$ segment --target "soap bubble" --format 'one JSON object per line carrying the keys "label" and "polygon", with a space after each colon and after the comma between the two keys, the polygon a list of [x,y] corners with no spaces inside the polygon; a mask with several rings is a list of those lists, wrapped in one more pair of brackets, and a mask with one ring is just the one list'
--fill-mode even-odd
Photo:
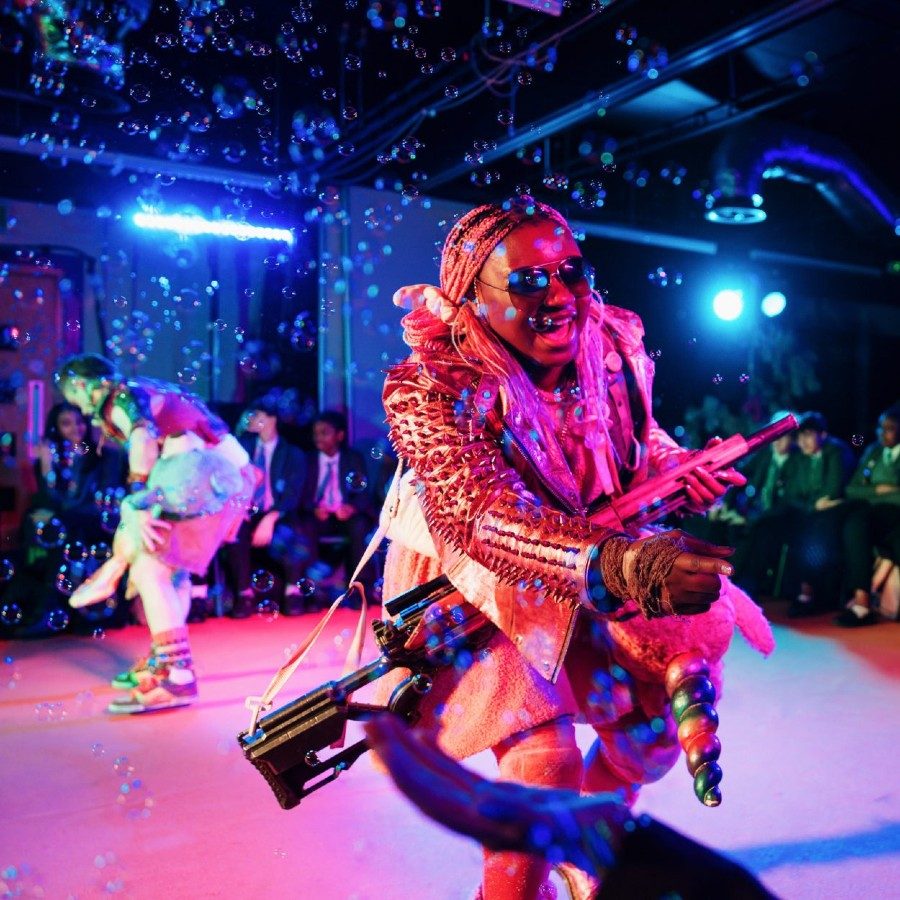
{"label": "soap bubble", "polygon": [[251,585],[254,591],[261,593],[268,593],[274,586],[275,580],[272,573],[264,569],[260,569],[253,572],[251,579]]}
{"label": "soap bubble", "polygon": [[9,581],[15,576],[15,567],[11,560],[7,558],[2,558],[0,561],[0,585]]}
{"label": "soap bubble", "polygon": [[59,608],[49,611],[47,618],[47,625],[50,630],[56,632],[60,632],[66,629],[69,623],[69,613],[64,609]]}
{"label": "soap bubble", "polygon": [[747,383],[751,380],[751,376],[747,373],[741,373],[739,377],[739,382],[743,384]]}
{"label": "soap bubble", "polygon": [[63,549],[63,556],[65,560],[72,562],[82,562],[88,558],[88,551],[85,545],[79,541],[73,541],[66,544]]}
{"label": "soap bubble", "polygon": [[4,603],[0,608],[0,622],[8,626],[14,626],[19,624],[23,618],[23,612],[19,605],[15,603]]}
{"label": "soap bubble", "polygon": [[712,378],[712,383],[716,385],[720,384],[724,381],[724,377],[719,373],[715,373]]}
{"label": "soap bubble", "polygon": [[364,492],[368,487],[368,481],[364,472],[351,471],[346,475],[344,480],[347,490],[351,493],[359,494]]}
{"label": "soap bubble", "polygon": [[264,598],[257,603],[256,611],[259,617],[267,621],[275,621],[279,615],[279,608],[277,602],[271,598]]}
{"label": "soap bubble", "polygon": [[61,546],[65,543],[67,536],[64,524],[58,518],[54,517],[46,521],[40,521],[36,523],[35,530],[35,537],[37,542],[40,546],[48,549]]}
{"label": "soap bubble", "polygon": [[865,442],[865,438],[863,434],[853,434],[851,441],[853,446],[858,447],[862,447]]}
{"label": "soap bubble", "polygon": [[315,595],[316,591],[316,584],[314,580],[310,578],[301,578],[295,583],[302,597],[311,597]]}

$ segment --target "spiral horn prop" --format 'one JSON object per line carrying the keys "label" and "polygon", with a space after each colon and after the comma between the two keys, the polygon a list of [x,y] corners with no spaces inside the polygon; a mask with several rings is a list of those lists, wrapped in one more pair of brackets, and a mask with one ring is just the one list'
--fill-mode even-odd
{"label": "spiral horn prop", "polygon": [[716,700],[716,690],[709,678],[710,669],[706,659],[694,654],[685,653],[677,656],[668,664],[665,681],[666,691],[671,701],[672,712],[678,726],[677,737],[686,755],[687,767],[694,779],[694,790],[698,799],[706,806],[719,806],[722,797],[719,785],[723,772],[717,761],[721,751],[721,744],[716,732],[719,721],[714,705]]}

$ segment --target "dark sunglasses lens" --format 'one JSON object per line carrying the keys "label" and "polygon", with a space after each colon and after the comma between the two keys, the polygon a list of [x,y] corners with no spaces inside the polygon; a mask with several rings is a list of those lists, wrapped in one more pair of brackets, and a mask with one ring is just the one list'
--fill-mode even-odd
{"label": "dark sunglasses lens", "polygon": [[526,267],[510,272],[508,282],[508,290],[523,295],[538,295],[547,290],[550,282],[550,277],[546,270],[539,267]]}
{"label": "dark sunglasses lens", "polygon": [[594,268],[582,257],[571,257],[562,262],[559,268],[559,276],[561,281],[567,286],[572,287],[577,286],[583,282],[587,283],[588,288],[592,288],[594,281]]}

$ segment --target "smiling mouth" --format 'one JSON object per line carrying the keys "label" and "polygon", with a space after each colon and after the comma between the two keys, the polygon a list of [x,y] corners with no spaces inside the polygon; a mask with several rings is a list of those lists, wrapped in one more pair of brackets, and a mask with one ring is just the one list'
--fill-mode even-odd
{"label": "smiling mouth", "polygon": [[577,317],[576,311],[567,308],[550,312],[541,313],[529,317],[527,321],[528,326],[536,333],[542,335],[554,333],[568,327]]}

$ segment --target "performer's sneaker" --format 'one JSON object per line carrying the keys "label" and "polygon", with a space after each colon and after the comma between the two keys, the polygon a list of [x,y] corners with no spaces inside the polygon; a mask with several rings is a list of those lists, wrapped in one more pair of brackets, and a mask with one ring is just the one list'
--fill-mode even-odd
{"label": "performer's sneaker", "polygon": [[128,694],[115,699],[107,706],[107,711],[112,714],[137,714],[181,707],[193,703],[198,697],[196,676],[191,665],[180,662],[164,665],[158,665],[155,670],[142,679],[140,684]]}
{"label": "performer's sneaker", "polygon": [[147,655],[138,659],[130,668],[120,673],[113,678],[110,683],[113,689],[129,691],[138,687],[142,679],[151,673],[154,663],[153,649],[152,645]]}

